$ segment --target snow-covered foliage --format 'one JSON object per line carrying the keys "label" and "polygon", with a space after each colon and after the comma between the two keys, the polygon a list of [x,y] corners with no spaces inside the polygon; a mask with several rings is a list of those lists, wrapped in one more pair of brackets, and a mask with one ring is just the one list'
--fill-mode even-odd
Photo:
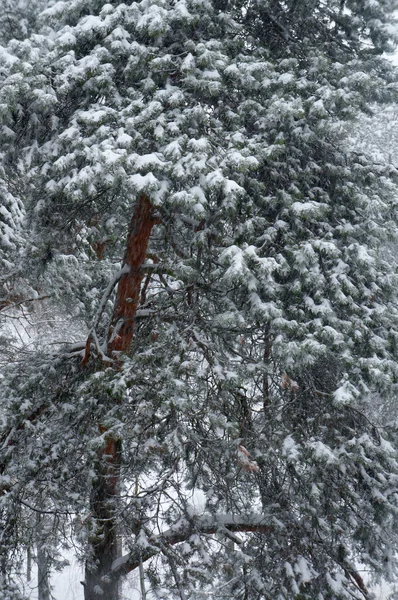
{"label": "snow-covered foliage", "polygon": [[[384,259],[382,248],[396,239],[396,170],[387,163],[377,163],[345,142],[346,123],[372,102],[392,101],[396,94],[396,73],[381,55],[395,44],[393,14],[397,2],[382,0],[321,1],[147,0],[131,3],[71,0],[53,4],[40,15],[41,34],[8,44],[1,73],[0,105],[4,130],[0,145],[4,166],[4,212],[0,214],[0,242],[17,260],[2,256],[36,294],[47,295],[82,328],[81,342],[60,352],[45,348],[12,361],[1,377],[0,505],[3,533],[0,570],[10,573],[20,551],[36,536],[31,516],[41,511],[52,516],[47,546],[55,554],[58,540],[78,546],[87,565],[85,600],[106,595],[110,581],[145,562],[147,585],[157,597],[344,600],[369,594],[356,568],[360,564],[385,577],[396,575],[398,449],[370,422],[369,397],[393,397],[397,380],[397,279],[393,263]],[[127,352],[112,354],[112,345],[122,330],[118,312],[128,277],[138,298],[128,297],[134,338]],[[143,200],[150,203],[151,222],[140,248],[129,248],[128,240],[142,240],[145,222],[130,222]],[[113,563],[115,529],[129,553]],[[204,515],[195,515],[195,497],[205,497]],[[109,536],[107,556],[100,557]]]}
{"label": "snow-covered foliage", "polygon": [[32,33],[36,33],[39,27],[39,20],[40,12],[46,8],[52,3],[51,0],[0,0],[0,12],[1,16],[0,27],[0,45],[5,46],[10,40],[14,39],[23,40],[29,37]]}
{"label": "snow-covered foliage", "polygon": [[396,168],[398,167],[398,112],[395,104],[388,104],[382,108],[378,105],[369,107],[370,109],[368,114],[361,114],[354,124],[350,129],[350,135],[347,141],[359,152],[370,155],[376,163],[388,163]]}

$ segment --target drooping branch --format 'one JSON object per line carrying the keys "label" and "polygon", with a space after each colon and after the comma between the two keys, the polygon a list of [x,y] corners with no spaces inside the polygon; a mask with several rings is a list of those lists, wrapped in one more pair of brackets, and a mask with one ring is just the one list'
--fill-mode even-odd
{"label": "drooping branch", "polygon": [[0,298],[0,311],[2,311],[6,308],[9,309],[13,309],[25,304],[34,302],[38,302],[50,298],[50,295],[43,295],[40,296],[29,298],[12,297],[8,298]]}
{"label": "drooping branch", "polygon": [[[166,531],[148,538],[146,547],[136,546],[133,551],[119,558],[113,562],[111,571],[104,577],[108,580],[118,581],[147,561],[163,552],[167,554],[168,547],[187,541],[191,535],[213,535],[217,533],[223,533],[229,537],[236,533],[255,533],[268,534],[272,532],[272,526],[269,522],[269,517],[263,514],[236,515],[230,514],[195,516],[188,520],[183,518]],[[368,599],[369,592],[361,576],[352,566],[342,565],[347,575],[351,578],[353,585]],[[239,538],[233,541],[240,542]]]}
{"label": "drooping branch", "polygon": [[107,343],[107,353],[128,351],[134,334],[135,318],[140,298],[141,285],[145,272],[143,268],[145,261],[150,235],[155,224],[160,222],[159,218],[155,216],[155,210],[146,194],[141,194],[139,198],[131,219],[123,265],[124,272],[119,282],[116,300],[112,318],[109,336]]}
{"label": "drooping branch", "polygon": [[[17,437],[20,431],[24,431],[27,423],[34,423],[48,408],[48,404],[43,403],[30,414],[24,417],[18,425],[11,427],[7,430],[4,433],[0,439],[0,476],[4,475],[9,461],[12,455],[12,449],[17,443]],[[6,483],[0,483],[0,496],[7,492],[9,486],[6,479]]]}
{"label": "drooping branch", "polygon": [[126,575],[130,572],[139,567],[140,561],[145,562],[151,558],[162,552],[162,547],[174,545],[185,541],[193,534],[211,535],[223,531],[227,532],[270,533],[271,526],[266,523],[267,517],[262,514],[254,514],[245,516],[229,515],[220,514],[218,515],[207,515],[198,517],[194,517],[190,520],[182,519],[172,527],[161,534],[153,536],[148,539],[148,544],[146,548],[138,547],[128,554],[121,557],[114,561],[111,572],[105,577],[118,580]]}

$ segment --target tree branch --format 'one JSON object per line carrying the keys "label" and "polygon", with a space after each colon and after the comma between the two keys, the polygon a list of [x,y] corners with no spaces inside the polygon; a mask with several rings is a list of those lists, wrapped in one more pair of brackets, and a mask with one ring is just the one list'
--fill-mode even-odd
{"label": "tree branch", "polygon": [[124,577],[130,572],[139,567],[141,559],[144,562],[162,552],[162,548],[180,543],[184,541],[194,534],[210,535],[225,530],[228,532],[246,532],[269,533],[271,527],[265,523],[267,517],[262,514],[256,514],[244,516],[219,514],[220,515],[206,515],[198,517],[194,517],[190,520],[182,519],[169,529],[158,535],[153,536],[148,539],[148,545],[145,549],[138,546],[130,553],[121,557],[114,561],[111,572],[105,577],[113,579],[118,579]]}

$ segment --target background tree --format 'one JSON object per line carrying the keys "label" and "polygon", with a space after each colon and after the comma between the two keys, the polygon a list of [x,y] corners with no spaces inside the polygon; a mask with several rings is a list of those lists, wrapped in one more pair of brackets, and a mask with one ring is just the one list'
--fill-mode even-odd
{"label": "background tree", "polygon": [[[242,3],[145,1],[131,4],[78,1],[56,4],[44,13],[43,30],[53,34],[12,43],[1,92],[7,128],[19,139],[18,146],[2,143],[7,160],[23,168],[25,226],[30,232],[20,271],[81,326],[81,343],[54,353],[47,349],[7,367],[2,380],[1,517],[6,544],[2,545],[3,584],[10,597],[8,577],[26,543],[29,519],[38,511],[55,516],[48,542],[78,540],[86,566],[85,599],[117,598],[119,578],[138,567],[151,593],[179,598],[249,598],[342,599],[369,595],[356,566],[359,562],[384,575],[395,573],[397,451],[372,423],[365,409],[372,394],[392,394],[396,381],[396,279],[393,266],[379,255],[382,245],[396,236],[394,171],[343,146],[344,122],[371,100],[390,100],[395,88],[395,72],[379,55],[390,48],[393,2],[282,2]],[[126,555],[117,559],[117,535],[123,536]],[[194,511],[199,498],[203,499],[203,513]]]}
{"label": "background tree", "polygon": [[48,0],[1,0],[0,5],[0,9],[2,16],[0,27],[0,45],[6,46],[9,41],[13,39],[23,40],[27,38],[32,34],[36,33],[39,27],[38,20],[41,11],[46,7],[52,3]]}

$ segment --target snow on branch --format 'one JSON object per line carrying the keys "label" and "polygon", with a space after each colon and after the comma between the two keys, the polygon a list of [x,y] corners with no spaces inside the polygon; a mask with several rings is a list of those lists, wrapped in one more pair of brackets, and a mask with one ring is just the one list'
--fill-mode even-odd
{"label": "snow on branch", "polygon": [[267,517],[262,514],[253,514],[244,516],[229,514],[220,514],[216,515],[210,515],[196,516],[189,520],[185,519],[181,519],[169,529],[162,533],[151,537],[147,540],[148,544],[145,548],[139,547],[128,554],[117,559],[113,562],[111,571],[106,578],[118,579],[126,575],[130,572],[139,567],[141,559],[144,562],[162,552],[162,547],[174,545],[182,542],[188,539],[192,534],[205,534],[209,535],[225,531],[225,533],[234,532],[246,532],[269,533],[271,526],[266,524]]}
{"label": "snow on branch", "polygon": [[122,276],[129,273],[130,269],[129,265],[124,265],[114,276],[108,285],[103,295],[92,325],[92,330],[95,330],[98,326],[106,305],[114,289]]}
{"label": "snow on branch", "polygon": [[129,265],[125,265],[117,272],[109,283],[103,295],[99,306],[93,321],[93,323],[88,335],[85,347],[84,357],[83,355],[82,366],[87,363],[90,353],[91,339],[93,339],[97,350],[102,360],[112,362],[104,353],[100,347],[96,333],[96,329],[99,324],[107,303],[114,289],[124,274],[125,275],[129,273],[130,269]]}
{"label": "snow on branch", "polygon": [[[269,534],[272,528],[267,515],[261,514],[235,515],[229,514],[195,516],[190,519],[182,518],[169,529],[157,535],[153,535],[145,540],[145,548],[142,544],[137,544],[132,552],[120,557],[113,562],[111,572],[105,576],[107,580],[119,580],[148,560],[161,553],[168,555],[169,547],[187,540],[193,535],[210,535],[218,533],[223,533],[229,537],[234,533],[256,533]],[[365,598],[369,598],[369,592],[360,574],[350,565],[342,563],[342,567],[354,586]],[[240,543],[238,538],[233,541]]]}

